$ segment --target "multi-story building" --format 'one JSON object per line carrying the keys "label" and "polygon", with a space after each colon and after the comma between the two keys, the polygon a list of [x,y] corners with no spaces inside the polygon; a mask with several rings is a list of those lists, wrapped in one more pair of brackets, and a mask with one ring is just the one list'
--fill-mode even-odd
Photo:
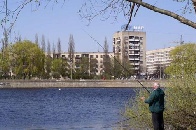
{"label": "multi-story building", "polygon": [[[89,60],[89,64],[90,62],[91,59],[96,59],[97,61],[96,68],[97,72],[96,70],[96,75],[99,75],[103,73],[103,59],[105,55],[105,53],[103,52],[75,52],[73,58],[73,62],[74,66],[72,67],[76,68],[78,67],[75,63],[80,60],[81,57],[87,57]],[[59,54],[61,55],[60,57],[70,60],[70,54],[67,52],[63,52],[65,53]],[[111,58],[115,57],[114,56],[114,53],[112,52],[108,52],[107,55]],[[54,56],[57,57],[58,57],[58,55]],[[89,71],[90,73],[90,68]]]}
{"label": "multi-story building", "polygon": [[129,62],[133,67],[135,74],[136,75],[141,74],[139,75],[144,75],[146,72],[146,32],[144,32],[141,30],[135,30],[131,31],[120,31],[116,32],[113,36],[113,51],[115,56],[118,56],[121,61],[122,64],[125,59],[128,59]]}
{"label": "multi-story building", "polygon": [[153,74],[156,70],[161,68],[161,67],[165,68],[167,66],[171,63],[171,59],[169,55],[170,51],[176,47],[169,47],[167,48],[161,49],[151,50],[146,52],[146,56],[147,68],[147,73],[149,74]]}

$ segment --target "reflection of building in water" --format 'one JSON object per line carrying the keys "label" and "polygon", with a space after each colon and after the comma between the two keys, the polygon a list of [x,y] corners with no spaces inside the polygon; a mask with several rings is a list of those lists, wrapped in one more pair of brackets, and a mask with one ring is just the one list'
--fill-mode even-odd
{"label": "reflection of building in water", "polygon": [[113,36],[113,51],[115,56],[118,56],[122,63],[127,59],[129,63],[133,66],[134,71],[136,75],[141,74],[143,74],[142,75],[146,73],[146,32],[143,32],[140,28],[136,30],[135,31],[136,27],[132,29],[134,30],[132,31],[120,31],[116,32]]}
{"label": "reflection of building in water", "polygon": [[147,68],[147,72],[148,74],[152,74],[158,69],[161,67],[165,68],[167,66],[171,63],[171,60],[169,56],[170,51],[176,47],[169,47],[167,48],[161,49],[151,50],[146,52],[146,58]]}

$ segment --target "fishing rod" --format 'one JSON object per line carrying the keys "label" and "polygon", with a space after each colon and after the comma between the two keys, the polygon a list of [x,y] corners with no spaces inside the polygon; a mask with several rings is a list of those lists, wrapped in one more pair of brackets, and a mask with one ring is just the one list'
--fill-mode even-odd
{"label": "fishing rod", "polygon": [[[94,38],[88,33],[84,30],[83,31],[95,42],[104,50],[104,47]],[[123,66],[114,56],[110,55],[120,66],[130,74],[131,74],[128,69]],[[145,87],[137,78],[136,81],[149,93],[151,92],[146,88],[148,87]]]}

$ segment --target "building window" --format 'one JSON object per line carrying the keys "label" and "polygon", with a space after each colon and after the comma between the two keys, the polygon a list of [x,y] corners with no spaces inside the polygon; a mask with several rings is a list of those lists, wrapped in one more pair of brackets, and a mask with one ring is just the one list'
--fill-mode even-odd
{"label": "building window", "polygon": [[129,36],[129,39],[134,39],[134,36]]}
{"label": "building window", "polygon": [[134,39],[139,40],[139,37],[137,36],[134,37],[136,38]]}
{"label": "building window", "polygon": [[123,38],[126,40],[128,40],[128,37],[126,36]]}
{"label": "building window", "polygon": [[79,58],[80,56],[81,55],[76,55],[76,58]]}
{"label": "building window", "polygon": [[98,58],[98,55],[96,55],[96,58]]}

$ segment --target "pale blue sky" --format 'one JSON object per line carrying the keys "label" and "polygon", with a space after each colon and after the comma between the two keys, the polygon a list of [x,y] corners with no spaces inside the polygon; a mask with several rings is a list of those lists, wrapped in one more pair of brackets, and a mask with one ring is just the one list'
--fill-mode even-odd
{"label": "pale blue sky", "polygon": [[[112,51],[112,37],[115,32],[121,30],[121,26],[127,23],[127,21],[121,14],[118,18],[116,22],[111,18],[105,21],[101,21],[101,16],[96,17],[90,24],[91,25],[87,26],[87,20],[81,19],[78,13],[77,13],[80,8],[83,1],[73,0],[72,1],[68,0],[64,4],[60,3],[54,6],[50,5],[45,8],[40,8],[36,11],[33,11],[34,7],[30,4],[23,9],[18,18],[14,26],[11,37],[12,39],[16,36],[21,35],[23,39],[27,39],[35,42],[35,34],[37,33],[39,37],[39,42],[41,42],[41,36],[44,35],[45,36],[46,44],[47,46],[47,40],[49,40],[51,44],[51,49],[54,42],[55,46],[59,37],[60,39],[63,52],[67,51],[69,38],[70,34],[72,34],[74,38],[75,44],[75,50],[78,52],[93,52],[100,51],[104,50],[85,33],[86,32],[88,33],[102,45],[106,36],[109,46],[109,51]],[[159,49],[161,48],[178,45],[173,42],[179,42],[181,34],[183,39],[186,42],[196,42],[196,30],[186,25],[180,23],[176,20],[170,17],[154,12],[142,7],[140,7],[136,17],[132,21],[131,26],[144,26],[144,30],[147,36],[147,50]],[[182,10],[179,10],[183,5],[180,3],[173,2],[172,0],[145,0],[145,2],[149,2],[158,6],[159,7],[171,10],[177,13],[181,14]],[[196,22],[196,14],[194,13],[190,14],[188,13],[182,16],[184,16]],[[18,0],[14,0],[9,4],[9,8],[15,8]],[[1,36],[2,34],[2,28],[1,31]]]}

